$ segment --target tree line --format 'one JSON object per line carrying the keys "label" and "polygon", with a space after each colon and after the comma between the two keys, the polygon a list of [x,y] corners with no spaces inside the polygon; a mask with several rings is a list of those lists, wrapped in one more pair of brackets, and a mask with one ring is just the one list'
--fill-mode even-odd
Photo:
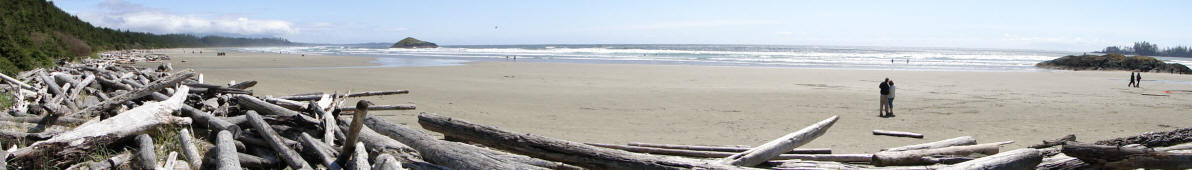
{"label": "tree line", "polygon": [[0,0],[0,50],[0,72],[11,75],[19,71],[51,66],[61,60],[74,60],[82,57],[93,56],[96,52],[110,50],[153,48],[251,46],[295,45],[297,44],[281,38],[238,38],[215,36],[199,36],[183,34],[166,34],[162,35],[97,27],[63,11],[48,1],[42,0]]}
{"label": "tree line", "polygon": [[1131,46],[1111,46],[1107,47],[1101,51],[1095,51],[1099,53],[1132,55],[1155,56],[1184,57],[1192,57],[1192,48],[1184,46],[1168,47],[1160,50],[1157,44],[1153,44],[1145,41],[1140,42],[1136,42]]}

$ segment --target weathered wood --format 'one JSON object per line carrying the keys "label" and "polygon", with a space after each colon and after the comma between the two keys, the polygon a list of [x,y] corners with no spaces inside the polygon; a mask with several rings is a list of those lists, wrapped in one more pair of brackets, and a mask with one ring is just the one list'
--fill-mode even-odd
{"label": "weathered wood", "polygon": [[[684,150],[703,151],[733,152],[743,152],[752,149],[747,147],[716,146],[687,145],[665,144],[642,143],[640,142],[629,142],[628,146],[649,147],[653,148],[676,149]],[[796,148],[791,151],[785,153],[787,154],[832,154],[831,148]]]}
{"label": "weathered wood", "polygon": [[1192,168],[1192,153],[1180,152],[1156,151],[1152,149],[1143,147],[1137,147],[1139,148],[1069,143],[1062,146],[1062,152],[1068,156],[1075,157],[1086,163],[1117,169],[1133,169],[1137,168],[1158,169],[1187,169]]}
{"label": "weathered wood", "polygon": [[[704,158],[722,158],[734,155],[737,152],[704,151],[684,150],[646,147],[606,144],[588,143],[586,144],[606,148],[622,150],[633,152],[654,154]],[[868,162],[871,160],[872,154],[782,154],[770,160],[784,160],[795,159],[819,161],[850,162]]]}
{"label": "weathered wood", "polygon": [[292,169],[313,169],[297,152],[283,144],[280,136],[263,120],[261,116],[254,111],[249,111],[246,116],[252,126],[268,143],[271,148],[276,151],[278,156],[289,165]]}
{"label": "weathered wood", "polygon": [[923,135],[921,134],[909,132],[896,131],[880,130],[874,130],[872,131],[873,135],[883,135],[887,136],[904,137],[919,138],[923,138]]}
{"label": "weathered wood", "polygon": [[[170,116],[173,111],[178,111],[187,95],[184,90],[178,92],[165,101],[145,104],[104,120],[92,123],[86,123],[75,128],[71,131],[63,133],[47,140],[34,143],[13,153],[15,162],[20,162],[18,166],[35,168],[45,165],[43,161],[55,162],[48,165],[64,168],[73,164],[87,153],[98,147],[103,147],[126,137],[137,135],[161,125],[176,124],[190,124],[190,119]],[[184,85],[179,89],[186,89]]]}
{"label": "weathered wood", "polygon": [[744,152],[739,153],[731,156],[723,158],[720,162],[725,164],[741,166],[754,166],[762,163],[785,152],[789,151],[802,145],[808,143],[823,134],[838,120],[839,116],[834,116],[807,127],[795,132],[786,135]]}
{"label": "weathered wood", "polygon": [[[38,123],[44,119],[43,117],[0,117],[0,121],[16,122],[25,123]],[[60,117],[52,124],[63,126],[76,125],[84,122],[85,120],[77,118],[68,118]]]}
{"label": "weathered wood", "polygon": [[1074,142],[1076,141],[1076,137],[1074,134],[1070,134],[1060,138],[1053,140],[1046,140],[1042,141],[1042,144],[1033,145],[1028,148],[1033,148],[1038,149],[1061,145],[1065,143],[1066,142]]}
{"label": "weathered wood", "polygon": [[[371,105],[366,109],[369,110],[412,110],[416,109],[416,106],[411,104],[407,104],[403,105]],[[341,112],[341,114],[346,114],[342,112],[353,112],[357,110],[359,108],[349,107],[340,107],[338,108]]]}
{"label": "weathered wood", "polygon": [[[192,71],[185,71],[155,82],[151,85],[128,92],[111,98],[99,104],[91,106],[75,112],[67,116],[73,115],[90,116],[98,115],[103,112],[110,110],[123,103],[146,96],[178,83],[194,74]],[[180,90],[185,93],[188,89]],[[177,95],[178,90],[176,90],[175,95]]]}
{"label": "weathered wood", "polygon": [[368,162],[368,154],[365,148],[364,143],[358,141],[355,145],[353,155],[350,160],[351,164],[348,168],[350,170],[367,170],[371,167]]}
{"label": "weathered wood", "polygon": [[1093,144],[1102,145],[1122,146],[1132,144],[1141,144],[1148,147],[1157,147],[1170,146],[1179,144],[1192,142],[1192,128],[1183,128],[1170,131],[1156,132],[1149,132],[1135,136],[1124,137],[1106,140],[1098,141]]}
{"label": "weathered wood", "polygon": [[335,169],[341,166],[335,162],[334,158],[336,154],[330,152],[334,152],[334,150],[324,150],[324,146],[319,146],[325,144],[315,139],[306,133],[302,133],[298,141],[302,144],[302,151],[308,155],[308,157],[313,157],[317,159],[323,166],[329,169]]}
{"label": "weathered wood", "polygon": [[119,81],[102,77],[99,77],[95,80],[98,82],[104,87],[106,87],[110,89],[123,90],[134,90],[134,88]]}
{"label": "weathered wood", "polygon": [[[507,131],[488,126],[476,124],[431,113],[421,113],[419,117],[419,123],[423,128],[487,146],[533,157],[562,162],[590,169],[727,169],[740,169],[740,167],[725,165],[699,160],[650,155],[597,147],[580,143],[521,133]],[[391,133],[390,129],[397,129],[392,125],[384,126],[388,123],[374,117],[369,117],[365,122],[371,127],[381,133],[399,140],[400,134]],[[434,153],[434,150],[422,151],[426,144],[422,139],[403,143],[410,144],[427,158],[434,160],[438,157],[425,155],[429,152]],[[445,164],[452,164],[457,162],[439,162]]]}
{"label": "weathered wood", "polygon": [[171,151],[168,155],[165,163],[160,169],[175,169],[175,164],[177,159],[178,153],[176,152]]}
{"label": "weathered wood", "polygon": [[237,154],[239,160],[239,164],[240,164],[244,167],[258,168],[263,169],[282,169],[277,166],[283,162],[276,160],[270,159],[242,153]]}
{"label": "weathered wood", "polygon": [[[355,93],[351,93],[339,95],[334,97],[361,97],[383,95],[406,94],[410,92],[407,90],[392,90],[390,91],[372,91]],[[299,101],[304,101],[317,100],[322,97],[323,94],[306,94],[286,96],[276,97],[278,98]]]}
{"label": "weathered wood", "polygon": [[307,106],[308,105],[301,102],[291,100],[275,98],[271,97],[266,97],[264,101],[289,109],[295,111],[303,111],[308,110]]}
{"label": "weathered wood", "polygon": [[388,154],[381,154],[377,156],[376,155],[372,169],[373,170],[399,170],[406,169],[401,166],[401,162],[397,161],[394,157]]}
{"label": "weathered wood", "polygon": [[248,81],[245,81],[229,85],[228,88],[241,89],[243,90],[244,89],[250,88],[256,85],[258,81],[252,80]]}
{"label": "weathered wood", "polygon": [[301,125],[314,126],[319,126],[319,121],[292,110],[287,109],[283,107],[265,102],[255,97],[240,94],[242,95],[235,95],[235,100],[239,103],[241,107],[247,108],[263,114],[272,115],[277,115],[280,121],[293,121]]}
{"label": "weathered wood", "polygon": [[324,130],[323,135],[323,142],[329,144],[333,144],[335,139],[334,135],[338,130],[339,126],[337,126],[337,121],[335,116],[329,112],[327,112],[323,109],[315,102],[310,102],[308,107],[317,115],[321,116],[322,125]]}
{"label": "weathered wood", "polygon": [[974,145],[956,146],[941,148],[916,150],[896,151],[886,151],[875,153],[872,164],[880,166],[893,166],[916,165],[920,165],[933,164],[934,162],[923,159],[925,157],[943,155],[967,155],[977,153],[988,155],[992,155],[998,153],[1000,145],[1008,144],[1011,142],[1000,142],[996,143],[991,143]]}
{"label": "weathered wood", "polygon": [[1167,151],[1186,150],[1192,150],[1192,143],[1183,143],[1185,144],[1181,144],[1172,146],[1155,148],[1156,151]]}
{"label": "weathered wood", "polygon": [[132,154],[128,152],[124,152],[116,155],[104,160],[90,164],[88,167],[92,170],[115,169],[126,163],[130,161],[132,157]]}
{"label": "weathered wood", "polygon": [[136,153],[137,157],[137,165],[142,169],[152,169],[156,168],[156,157],[155,153],[154,146],[152,139],[148,134],[139,134],[136,138],[138,148]]}
{"label": "weathered wood", "polygon": [[184,128],[180,130],[179,135],[180,148],[182,149],[184,158],[188,160],[191,169],[199,169],[202,164],[202,158],[199,154],[198,148],[195,146],[194,142],[192,135],[188,129]]}
{"label": "weathered wood", "polygon": [[1076,158],[1068,156],[1060,152],[1059,154],[1045,158],[1042,161],[1035,169],[1040,170],[1069,170],[1084,169],[1090,165]]}
{"label": "weathered wood", "polygon": [[4,74],[0,73],[0,79],[2,79],[7,83],[16,85],[21,88],[29,90],[37,90],[31,86],[25,83],[14,78],[8,76]]}
{"label": "weathered wood", "polygon": [[[356,139],[358,141],[364,142],[367,147],[376,154],[388,154],[393,156],[401,162],[423,162],[423,158],[419,155],[416,150],[398,141],[380,134],[368,127],[362,127]],[[341,118],[337,120],[343,124],[338,128],[349,129],[347,120]]]}
{"label": "weathered wood", "polygon": [[197,127],[201,127],[216,130],[214,131],[224,130],[228,131],[234,135],[232,136],[241,136],[242,131],[240,126],[216,117],[211,114],[197,109],[190,106],[186,106],[184,105],[179,113],[183,116],[185,116],[193,119],[195,123],[193,126]]}
{"label": "weathered wood", "polygon": [[960,170],[983,169],[1033,169],[1042,162],[1043,157],[1037,149],[1025,148],[1000,153],[956,164],[942,169],[949,170]]}
{"label": "weathered wood", "polygon": [[56,83],[54,79],[48,76],[43,72],[39,72],[38,77],[43,84],[45,84],[50,93],[56,96],[65,95],[64,91],[59,84]]}
{"label": "weathered wood", "polygon": [[[353,120],[350,124],[348,130],[346,134],[346,138],[344,144],[343,152],[349,152],[354,151],[359,134],[364,125],[363,126],[363,121],[367,114],[367,110],[360,110],[354,117],[353,115]],[[366,100],[361,100],[357,102],[356,107],[361,109],[366,108],[373,103]],[[345,161],[352,157],[352,154],[341,154],[337,162],[344,164],[348,164]]]}
{"label": "weathered wood", "polygon": [[973,145],[977,144],[976,139],[970,136],[962,136],[960,137],[952,138],[934,142],[903,146],[883,149],[880,151],[900,151],[913,150],[928,149],[941,148],[955,146]]}
{"label": "weathered wood", "polygon": [[457,143],[438,140],[431,136],[421,131],[393,124],[379,118],[372,116],[367,116],[364,123],[369,127],[381,134],[387,136],[410,146],[415,149],[428,161],[455,169],[543,169],[539,167],[511,160],[498,158],[478,147]]}

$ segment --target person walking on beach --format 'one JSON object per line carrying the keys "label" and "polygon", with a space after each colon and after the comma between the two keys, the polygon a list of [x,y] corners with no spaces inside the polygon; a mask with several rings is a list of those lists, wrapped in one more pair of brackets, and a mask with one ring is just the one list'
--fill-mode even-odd
{"label": "person walking on beach", "polygon": [[1131,77],[1129,78],[1129,82],[1128,87],[1134,87],[1134,86],[1136,83],[1135,77],[1136,78],[1135,72],[1131,72]]}
{"label": "person walking on beach", "polygon": [[887,95],[887,100],[886,105],[887,103],[886,110],[886,116],[890,117],[894,117],[894,115],[892,111],[894,98],[895,98],[895,88],[896,90],[893,80],[887,81],[888,91],[889,91]]}
{"label": "person walking on beach", "polygon": [[1138,88],[1138,85],[1139,87],[1141,83],[1142,85],[1142,73],[1138,73],[1138,75],[1136,76],[1134,76],[1134,88]]}
{"label": "person walking on beach", "polygon": [[887,111],[888,95],[890,91],[888,83],[889,79],[887,78],[879,84],[880,93],[879,104],[879,117],[885,117],[885,112]]}

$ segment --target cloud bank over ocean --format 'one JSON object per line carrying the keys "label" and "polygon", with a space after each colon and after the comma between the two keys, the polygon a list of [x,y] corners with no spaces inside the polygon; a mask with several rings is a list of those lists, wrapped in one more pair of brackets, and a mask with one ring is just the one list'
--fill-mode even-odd
{"label": "cloud bank over ocean", "polygon": [[100,3],[96,11],[80,11],[76,13],[79,18],[98,26],[126,30],[167,34],[172,33],[182,33],[208,35],[237,35],[257,37],[279,37],[285,35],[298,33],[299,29],[295,27],[293,23],[280,20],[252,19],[242,16],[204,16],[176,14],[162,9],[152,8],[119,0],[109,0]]}

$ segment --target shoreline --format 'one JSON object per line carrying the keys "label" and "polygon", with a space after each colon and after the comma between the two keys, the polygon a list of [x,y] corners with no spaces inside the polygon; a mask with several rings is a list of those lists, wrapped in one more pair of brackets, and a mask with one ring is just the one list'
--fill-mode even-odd
{"label": "shoreline", "polygon": [[[1107,71],[991,72],[849,70],[747,67],[722,67],[634,64],[595,64],[512,62],[470,62],[463,66],[299,69],[223,70],[200,67],[215,65],[250,68],[274,64],[308,64],[312,62],[333,65],[369,63],[359,57],[330,56],[298,58],[283,54],[255,53],[229,53],[237,62],[204,61],[220,58],[179,54],[171,62],[179,69],[194,67],[211,82],[258,80],[262,85],[253,89],[256,94],[277,96],[317,91],[411,90],[411,94],[368,99],[379,103],[418,104],[418,110],[376,112],[388,120],[417,128],[416,115],[420,112],[432,112],[516,131],[581,142],[622,144],[628,142],[755,146],[833,115],[842,115],[841,120],[826,135],[804,147],[833,148],[835,153],[874,153],[881,148],[928,142],[960,136],[974,136],[981,142],[1013,140],[1017,142],[1002,149],[1020,148],[1073,133],[1084,142],[1178,128],[1192,120],[1163,118],[1180,116],[1185,110],[1192,110],[1192,94],[1172,94],[1160,97],[1139,95],[1145,93],[1161,93],[1165,90],[1192,89],[1192,84],[1147,83],[1153,80],[1192,81],[1192,77],[1161,74],[1145,74],[1143,88],[1125,88],[1125,72]],[[894,118],[877,118],[876,113],[876,84],[884,77],[892,77],[899,85]],[[922,139],[873,136],[869,132],[875,129],[907,131],[928,135]]]}

